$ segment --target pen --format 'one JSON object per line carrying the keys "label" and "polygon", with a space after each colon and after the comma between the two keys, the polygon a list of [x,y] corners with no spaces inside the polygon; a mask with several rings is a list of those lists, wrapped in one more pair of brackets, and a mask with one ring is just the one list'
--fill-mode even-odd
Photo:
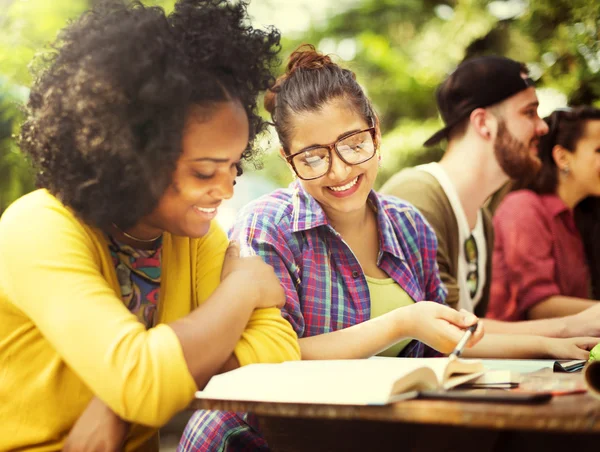
{"label": "pen", "polygon": [[470,338],[477,328],[479,322],[476,323],[467,328],[464,334],[452,352],[450,353],[449,358],[458,358],[461,354],[465,346]]}

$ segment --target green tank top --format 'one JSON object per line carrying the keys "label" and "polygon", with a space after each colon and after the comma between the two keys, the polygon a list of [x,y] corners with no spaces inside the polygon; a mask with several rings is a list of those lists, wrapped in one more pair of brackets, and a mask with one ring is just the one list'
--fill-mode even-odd
{"label": "green tank top", "polygon": [[[412,305],[414,301],[392,278],[378,279],[365,275],[370,293],[371,307],[371,318],[375,318],[391,311],[397,308]],[[412,339],[407,339],[398,343],[379,353],[378,356],[396,357],[400,352]]]}

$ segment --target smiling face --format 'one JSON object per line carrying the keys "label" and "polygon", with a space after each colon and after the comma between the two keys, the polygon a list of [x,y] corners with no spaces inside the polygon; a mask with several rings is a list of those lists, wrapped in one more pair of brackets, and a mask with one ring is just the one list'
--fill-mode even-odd
{"label": "smiling face", "polygon": [[[366,207],[366,201],[369,193],[373,186],[378,170],[377,157],[372,158],[362,164],[352,165],[343,162],[336,153],[332,151],[332,158],[330,171],[320,178],[312,180],[299,180],[304,188],[322,207],[328,217],[341,213],[362,212]],[[294,116],[292,131],[289,144],[289,155],[293,155],[304,149],[320,145],[327,145],[352,132],[363,130],[373,126],[355,111],[347,101],[342,98],[337,98],[325,104],[317,111],[304,112]]]}
{"label": "smiling face", "polygon": [[222,200],[231,198],[235,179],[237,175],[237,166],[248,143],[249,127],[247,116],[241,104],[237,101],[218,103],[207,115],[197,109],[191,111],[183,134],[182,153],[176,164],[171,185],[163,195],[154,211],[141,222],[150,236],[150,230],[159,231],[165,230],[175,235],[196,238],[206,234]]}
{"label": "smiling face", "polygon": [[534,87],[531,87],[514,95],[502,102],[500,109],[500,114],[494,147],[494,151],[497,161],[506,175],[513,179],[520,179],[536,173],[542,165],[538,155],[539,138],[548,132],[547,124],[540,118],[537,111],[539,104]]}

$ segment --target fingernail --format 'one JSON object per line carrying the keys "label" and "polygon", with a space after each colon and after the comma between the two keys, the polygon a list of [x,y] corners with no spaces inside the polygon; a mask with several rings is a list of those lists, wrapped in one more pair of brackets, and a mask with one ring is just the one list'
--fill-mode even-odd
{"label": "fingernail", "polygon": [[465,314],[463,318],[463,324],[466,326],[471,326],[476,321],[476,317],[472,314],[468,313],[470,314]]}

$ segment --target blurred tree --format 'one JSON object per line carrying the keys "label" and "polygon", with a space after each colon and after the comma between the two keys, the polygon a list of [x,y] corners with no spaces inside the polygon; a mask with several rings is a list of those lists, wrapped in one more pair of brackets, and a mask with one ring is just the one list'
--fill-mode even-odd
{"label": "blurred tree", "polygon": [[69,19],[81,13],[86,5],[85,1],[57,0],[50,2],[43,0],[16,1],[12,0],[0,0],[0,90],[0,213],[15,199],[34,188],[32,172],[28,163],[19,151],[13,136],[17,134],[22,115],[20,106],[26,101],[28,89],[24,88],[32,83],[30,67],[34,58],[47,44],[53,40],[57,32]]}
{"label": "blurred tree", "polygon": [[[0,0],[0,213],[15,199],[34,188],[32,172],[29,165],[18,149],[14,136],[18,131],[22,116],[20,107],[26,100],[28,91],[26,87],[30,86],[33,81],[32,73],[46,63],[45,54],[53,51],[50,47],[60,29],[64,27],[68,21],[79,16],[82,12],[102,0],[29,0],[25,1],[11,0]],[[162,7],[169,11],[173,9],[174,0],[148,0],[143,4]]]}
{"label": "blurred tree", "polygon": [[[315,44],[320,51],[337,55],[339,60],[357,73],[358,80],[363,84],[380,116],[383,135],[383,157],[385,161],[378,181],[383,181],[399,168],[439,159],[443,150],[439,148],[424,150],[421,143],[440,126],[434,96],[436,85],[464,56],[464,50],[472,41],[486,35],[494,26],[496,20],[486,11],[484,0],[465,0],[458,2],[442,3],[434,1],[402,0],[364,0],[355,7],[335,15],[323,26],[313,28],[299,37],[284,39],[283,58],[302,42]],[[273,164],[279,157],[271,153],[265,166],[271,177],[283,183],[289,180],[288,172],[281,169],[281,163]]]}
{"label": "blurred tree", "polygon": [[14,200],[23,194],[33,189],[33,179],[30,167],[18,150],[14,143],[13,135],[16,131],[21,118],[20,110],[17,105],[22,101],[23,90],[20,92],[11,91],[6,88],[0,78],[0,213]]}
{"label": "blurred tree", "polygon": [[[283,40],[282,62],[299,43],[310,42],[326,53],[333,53],[357,73],[382,119],[384,165],[381,172],[381,182],[400,168],[438,159],[442,153],[442,148],[424,149],[421,143],[440,126],[434,96],[436,86],[463,58],[490,53],[502,54],[528,63],[539,84],[565,94],[571,104],[598,104],[600,97],[600,2],[587,0],[473,0],[357,0],[352,7],[342,11],[334,10],[326,21],[318,23],[301,35],[285,36]],[[16,131],[20,119],[17,105],[24,97],[22,88],[31,85],[30,68],[44,63],[41,56],[60,28],[98,0],[0,0],[0,107],[4,130]],[[0,140],[0,201],[0,213],[6,202],[31,186],[27,166],[16,150],[13,140]],[[292,179],[277,151],[276,140],[272,140],[271,151],[266,154],[264,174],[282,186]],[[170,12],[174,0],[145,0],[144,4],[161,6]]]}
{"label": "blurred tree", "polygon": [[518,23],[538,46],[538,53],[543,69],[542,81],[545,85],[554,87],[567,94],[570,105],[597,104],[600,97],[600,2],[586,0],[539,0],[532,4],[523,21]]}
{"label": "blurred tree", "polygon": [[[382,181],[401,168],[439,159],[443,152],[441,148],[423,149],[422,142],[440,126],[434,96],[435,89],[448,72],[464,59],[477,55],[500,54],[528,63],[539,86],[551,88],[567,95],[570,104],[598,104],[600,97],[600,3],[587,0],[538,0],[534,3],[523,0],[462,0],[458,1],[412,0],[363,0],[354,7],[334,15],[323,25],[315,26],[303,35],[284,40],[284,58],[303,41],[315,44],[321,51],[338,55],[340,60],[356,72],[381,116],[384,165],[378,180]],[[279,163],[274,165],[271,176],[285,182],[289,179]]]}

